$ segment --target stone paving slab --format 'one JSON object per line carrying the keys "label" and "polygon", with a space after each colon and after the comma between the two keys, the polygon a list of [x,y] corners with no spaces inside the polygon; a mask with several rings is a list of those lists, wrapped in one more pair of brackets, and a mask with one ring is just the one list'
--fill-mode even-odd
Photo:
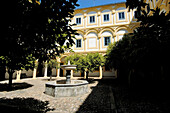
{"label": "stone paving slab", "polygon": [[2,97],[9,98],[14,98],[18,97],[22,98],[22,97],[26,98],[30,97],[43,101],[49,101],[49,105],[50,107],[56,109],[53,111],[48,112],[50,113],[97,113],[101,111],[101,113],[114,113],[115,111],[113,94],[111,90],[110,86],[104,85],[100,85],[99,81],[95,81],[92,83],[88,85],[89,89],[89,92],[86,94],[80,96],[74,97],[62,97],[58,98],[54,97],[44,94],[45,88],[45,84],[47,81],[48,80],[43,78],[40,78],[36,79],[23,79],[20,81],[18,82],[25,82],[34,86],[31,87],[26,89],[17,90],[15,91],[5,92],[7,91],[0,92],[0,98],[4,98]]}

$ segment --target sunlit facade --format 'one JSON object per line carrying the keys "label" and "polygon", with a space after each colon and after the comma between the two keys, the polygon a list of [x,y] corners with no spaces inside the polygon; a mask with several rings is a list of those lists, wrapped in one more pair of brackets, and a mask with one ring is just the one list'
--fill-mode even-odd
{"label": "sunlit facade", "polygon": [[[126,7],[125,3],[115,3],[117,4],[113,4],[84,8],[75,10],[74,17],[71,22],[70,24],[75,24],[77,25],[72,28],[76,30],[79,35],[76,35],[75,44],[72,48],[75,53],[81,54],[94,53],[98,52],[103,55],[105,55],[108,45],[117,41],[121,40],[124,34],[133,32],[133,28],[134,29],[139,26],[139,22],[136,21],[135,14],[135,10],[130,10],[129,12]],[[103,78],[104,77],[116,77],[116,71],[113,69],[109,69],[109,67],[105,66],[103,67],[99,67],[99,69],[90,74],[90,76],[95,77]],[[59,60],[61,63],[65,63],[64,58],[68,55],[74,53],[65,53],[61,59]],[[82,73],[74,73],[73,76],[82,76]],[[63,71],[61,70],[62,69],[58,70],[58,74],[62,74],[59,71]],[[65,71],[64,74],[62,75],[65,75]]]}
{"label": "sunlit facade", "polygon": [[[75,10],[74,17],[75,18],[72,18],[71,24],[75,24],[77,25],[72,28],[75,29],[79,34],[80,35],[76,35],[75,44],[72,48],[75,53],[84,54],[86,54],[90,52],[93,53],[98,52],[104,55],[106,52],[109,43],[113,43],[122,39],[123,35],[127,33],[132,33],[134,29],[138,27],[140,24],[140,22],[137,22],[136,15],[136,10],[131,10],[129,11],[126,7],[125,2],[121,3],[120,3],[105,5],[86,8],[83,8]],[[160,11],[169,12],[170,6],[168,3],[168,0],[146,0],[146,3],[149,3],[149,5],[145,7],[146,12],[151,10],[149,9],[155,9],[158,7],[162,10]],[[90,76],[95,76],[100,78],[107,77],[116,77],[116,72],[114,69],[110,69],[106,66],[102,67],[99,67],[99,69],[92,73],[90,73]],[[64,59],[63,58],[72,53],[66,53],[62,56],[64,57],[60,59],[58,60],[62,63],[64,63]],[[75,73],[72,75],[81,76],[81,73]],[[59,76],[59,72],[58,70],[58,74]],[[152,12],[148,13],[151,14]]]}
{"label": "sunlit facade", "polygon": [[[76,35],[75,44],[71,49],[75,52],[73,53],[67,52],[62,55],[60,56],[62,57],[57,57],[57,61],[59,62],[58,68],[61,65],[65,64],[65,57],[71,54],[77,53],[80,54],[94,53],[98,52],[103,55],[107,54],[106,53],[107,48],[110,43],[113,43],[122,39],[123,35],[127,33],[132,33],[135,28],[139,27],[140,23],[141,22],[137,22],[135,9],[129,11],[126,7],[125,2],[120,3],[112,4],[86,8],[76,9],[74,13],[74,16],[69,24],[75,24],[77,25],[72,28],[76,30],[79,35]],[[146,0],[146,3],[149,3],[149,5],[145,7],[146,12],[151,10],[149,9],[156,9],[158,6],[161,10],[161,12],[167,12],[167,14],[170,10],[170,7],[169,0]],[[102,67],[98,67],[100,68],[88,76],[101,78],[114,77],[117,75],[116,70],[112,69],[108,69],[110,68],[106,66]],[[64,70],[60,69],[53,69],[52,71],[52,75],[54,75],[58,77],[62,77],[65,76],[66,72]],[[28,71],[22,71],[22,73],[24,73],[28,76],[33,76],[34,79],[36,77],[35,70],[33,72],[30,70]],[[72,71],[72,77],[82,77],[86,75],[81,73],[80,72],[76,73]],[[21,76],[17,73],[13,73],[18,75],[15,77],[19,80]],[[43,72],[47,72],[47,67],[45,67]],[[44,74],[45,78],[48,75]],[[148,13],[152,15],[152,12]]]}

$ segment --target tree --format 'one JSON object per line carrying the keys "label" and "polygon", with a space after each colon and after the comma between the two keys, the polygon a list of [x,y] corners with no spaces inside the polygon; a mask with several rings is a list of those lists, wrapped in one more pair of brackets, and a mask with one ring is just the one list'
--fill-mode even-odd
{"label": "tree", "polygon": [[121,41],[120,39],[118,42],[112,43],[108,46],[108,48],[106,52],[105,59],[106,57],[106,65],[107,65],[111,68],[115,68],[113,69],[117,70],[118,74],[118,79],[119,79],[124,82],[128,80],[127,79],[128,75],[131,62],[131,59],[129,59],[129,55],[132,48],[131,46],[132,46],[131,42],[132,38],[132,35],[124,35],[124,36]]}
{"label": "tree", "polygon": [[99,68],[99,66],[104,66],[105,62],[104,56],[101,55],[103,54],[95,53],[87,53],[89,54],[85,55],[74,54],[67,57],[66,58],[67,63],[70,59],[71,64],[77,65],[77,67],[76,71],[86,72],[86,78],[88,81],[88,76],[89,72],[93,72],[94,70]]}
{"label": "tree", "polygon": [[[19,70],[29,64],[31,59],[30,59],[29,55],[36,59],[39,59],[40,63],[55,57],[60,54],[64,52],[64,48],[63,48],[65,41],[68,48],[74,43],[73,38],[76,31],[71,28],[72,25],[67,24],[73,16],[73,14],[76,4],[77,0],[58,0],[56,3],[56,0],[41,0],[41,4],[35,0],[29,1],[31,0],[14,0],[9,2],[5,1],[4,0],[2,4],[6,5],[7,12],[2,12],[4,25],[2,27],[2,33],[0,39],[1,50],[0,57],[1,64],[5,64],[8,69],[9,77],[9,85],[12,86],[12,76],[15,70]],[[4,50],[3,45],[7,46]]]}
{"label": "tree", "polygon": [[111,50],[107,52],[107,58],[112,66],[113,67],[121,71],[121,72],[125,72],[129,74],[122,73],[120,76],[127,80],[131,84],[133,83],[141,85],[142,83],[142,86],[147,85],[153,83],[155,86],[159,80],[160,83],[163,80],[169,80],[168,72],[169,66],[170,61],[168,51],[170,51],[170,45],[169,47],[170,39],[169,29],[170,20],[169,22],[170,14],[165,14],[164,12],[160,13],[160,9],[157,8],[156,10],[150,10],[154,13],[151,15],[146,14],[148,13],[144,13],[139,17],[141,22],[139,27],[132,33],[128,35],[125,35],[122,40],[116,43]]}
{"label": "tree", "polygon": [[82,62],[84,61],[82,61],[85,57],[85,55],[81,54],[73,54],[71,55],[66,57],[66,62],[67,64],[69,60],[70,62],[70,64],[75,65],[77,65],[75,70],[76,72],[80,71],[84,71],[83,70],[82,66],[83,68]]}
{"label": "tree", "polygon": [[51,59],[48,63],[47,61],[48,69],[48,75],[50,75],[50,82],[52,79],[52,69],[55,68],[59,68],[58,65],[58,63],[56,59]]}
{"label": "tree", "polygon": [[[26,34],[25,35],[23,39],[25,41],[27,41],[27,46],[28,46],[30,50],[32,50],[34,56],[40,60],[44,61],[49,60],[64,52],[64,46],[65,42],[68,48],[74,44],[73,37],[74,39],[74,34],[76,34],[76,30],[74,30],[70,27],[73,25],[69,25],[68,22],[71,21],[75,7],[75,6],[79,6],[76,4],[77,0],[58,0],[56,3],[56,0],[41,0],[41,3],[36,5],[32,10],[29,16],[31,17],[25,17],[27,18],[31,18],[27,21],[30,25],[28,29],[27,30],[29,34],[30,35]],[[29,36],[30,38],[27,37]]]}
{"label": "tree", "polygon": [[2,58],[0,58],[0,81],[5,79],[5,76],[6,70],[4,62]]}
{"label": "tree", "polygon": [[[143,11],[146,9],[144,9],[147,5],[149,8],[149,4],[146,3],[145,0],[126,0],[126,6],[129,10],[133,9],[137,9],[137,16],[138,22],[139,20],[138,16],[139,18],[141,16]],[[149,11],[148,12],[149,14]]]}
{"label": "tree", "polygon": [[[65,49],[69,48],[70,47],[74,44],[73,37],[74,39],[74,34],[76,34],[76,30],[73,30],[71,26],[73,26],[67,23],[72,19],[75,6],[79,6],[76,4],[77,0],[58,0],[56,3],[56,0],[41,0],[41,4],[35,4],[35,6],[33,7],[31,12],[25,17],[27,22],[30,24],[27,28],[26,26],[26,31],[27,31],[22,39],[23,42],[27,42],[26,45],[27,45],[29,50],[32,51],[33,56],[37,59],[39,59],[39,66],[38,68],[40,76],[42,76],[42,68],[43,62],[47,61],[47,62],[51,59],[53,59],[61,53],[63,53]],[[63,45],[66,44],[66,46]]]}

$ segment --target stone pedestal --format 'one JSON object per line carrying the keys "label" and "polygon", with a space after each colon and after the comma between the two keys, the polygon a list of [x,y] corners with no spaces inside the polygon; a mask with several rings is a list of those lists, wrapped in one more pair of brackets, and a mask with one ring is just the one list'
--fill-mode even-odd
{"label": "stone pedestal", "polygon": [[[70,84],[57,84],[56,81],[53,81],[46,83],[45,92],[45,94],[55,97],[73,97],[85,94],[89,91],[88,84],[88,82],[84,80],[72,80]],[[65,82],[63,81],[57,81],[60,82]]]}
{"label": "stone pedestal", "polygon": [[76,69],[76,65],[70,65],[70,61],[69,60],[68,65],[61,65],[61,68],[64,70],[66,70],[66,80],[62,81],[64,80],[58,81],[53,81],[46,83],[45,89],[45,93],[52,96],[57,97],[69,97],[76,96],[84,94],[88,92],[88,83],[87,81],[79,80],[72,80],[71,82],[71,69],[72,71]]}
{"label": "stone pedestal", "polygon": [[70,84],[71,82],[71,70],[66,70],[66,84]]}

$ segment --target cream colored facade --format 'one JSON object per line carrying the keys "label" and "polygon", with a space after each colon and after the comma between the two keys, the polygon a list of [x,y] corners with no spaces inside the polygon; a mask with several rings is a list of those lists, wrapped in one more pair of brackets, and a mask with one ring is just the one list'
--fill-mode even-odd
{"label": "cream colored facade", "polygon": [[[78,24],[72,28],[76,30],[79,35],[74,36],[76,37],[75,42],[76,43],[72,48],[75,53],[84,54],[86,54],[90,52],[93,53],[98,52],[104,55],[110,42],[111,43],[121,40],[124,34],[133,32],[134,29],[139,26],[139,22],[136,22],[136,18],[135,20],[134,15],[135,10],[130,10],[129,12],[126,7],[125,3],[119,3],[115,4],[112,4],[93,7],[79,9],[75,10],[74,17],[71,22],[70,24]],[[105,77],[116,77],[116,73],[114,69],[107,69],[107,65],[103,67],[99,67],[99,69],[94,72],[89,74],[89,76],[102,78]],[[70,54],[71,53],[64,53],[63,58],[62,57],[60,62],[64,62],[64,57]],[[72,75],[77,76],[81,76],[81,74],[79,73],[75,73]],[[62,73],[58,71],[62,71],[61,70],[57,70],[58,74]]]}
{"label": "cream colored facade", "polygon": [[[75,44],[76,43],[72,48],[75,53],[85,54],[91,52],[98,52],[104,55],[106,52],[109,43],[113,43],[117,41],[121,40],[124,34],[127,33],[133,32],[133,29],[140,25],[138,21],[137,23],[134,17],[134,11],[136,10],[130,10],[130,13],[126,7],[125,3],[118,3],[116,4],[112,4],[99,6],[87,8],[79,9],[75,10],[75,15],[70,24],[76,24],[77,25],[72,28],[75,29],[80,34],[76,36]],[[116,73],[114,69],[107,69],[107,65],[103,67],[99,67],[99,70],[89,74],[91,75],[89,76],[95,76],[100,78],[107,77],[116,77]],[[77,40],[81,41],[81,45],[80,43],[77,48]],[[77,23],[77,19],[80,18],[81,22],[80,20],[78,24]]]}
{"label": "cream colored facade", "polygon": [[[129,13],[128,10],[125,5],[125,3],[121,3],[117,4],[113,4],[101,6],[92,7],[88,8],[80,9],[75,10],[75,15],[71,22],[72,24],[75,23],[76,25],[76,19],[80,18],[81,22],[72,28],[75,29],[76,29],[79,34],[79,35],[75,37],[80,40],[81,40],[81,47],[75,47],[78,45],[74,45],[73,47],[73,50],[77,53],[83,53],[94,52],[105,53],[107,49],[108,44],[104,44],[106,43],[105,37],[110,37],[110,42],[115,42],[121,39],[125,33],[133,32],[133,29],[137,27],[139,25],[134,18],[134,11],[131,10]],[[120,13],[123,13],[124,15],[123,20],[122,18],[120,19],[119,17]],[[94,22],[90,22],[90,18],[93,17],[95,18]],[[107,15],[108,15],[108,20],[105,19]]]}
{"label": "cream colored facade", "polygon": [[[76,37],[75,42],[76,43],[72,48],[75,53],[84,54],[86,54],[90,52],[95,53],[93,52],[98,52],[104,55],[106,52],[109,43],[112,43],[121,40],[124,34],[127,33],[132,33],[134,29],[140,25],[140,23],[136,21],[135,14],[135,9],[129,11],[126,7],[125,3],[115,3],[117,4],[113,4],[84,8],[75,10],[74,17],[70,23],[68,24],[78,24],[72,28],[76,30],[79,35],[74,36]],[[145,0],[147,1],[145,2],[150,4],[150,9],[156,9],[156,7],[158,7],[163,11],[169,12],[170,10],[169,0]],[[105,77],[116,77],[116,72],[114,69],[110,70],[107,69],[107,65],[103,67],[99,67],[99,70],[96,71],[92,73],[90,73],[90,76],[102,78]],[[53,75],[55,75],[58,77],[65,76],[66,72],[60,69],[53,69]],[[60,63],[59,65],[65,64],[65,57],[74,53],[70,53],[66,52],[66,53],[61,56],[62,57],[57,57],[57,61]],[[72,70],[72,77],[76,76],[80,77],[82,73],[74,73]],[[35,75],[36,70],[34,70],[34,71],[30,76],[36,77],[36,73]],[[17,79],[19,80],[20,78],[18,74],[16,75],[18,75]],[[147,6],[146,9],[147,11]]]}
{"label": "cream colored facade", "polygon": [[[117,4],[112,4],[93,7],[79,9],[75,10],[74,16],[75,15],[70,24],[77,24],[77,25],[73,27],[73,28],[80,34],[74,37],[76,37],[75,42],[76,43],[72,48],[75,53],[84,54],[86,54],[90,52],[98,52],[104,55],[106,52],[108,45],[108,43],[113,43],[122,39],[123,35],[127,33],[132,33],[135,28],[139,26],[140,22],[137,22],[137,20],[135,17],[135,9],[129,11],[126,7],[125,3],[115,3]],[[151,4],[149,5],[150,9],[156,9],[156,7],[158,7],[163,11],[169,12],[170,6],[168,3],[168,0],[146,0],[146,4],[147,3]],[[115,77],[116,75],[116,71],[115,73],[114,69],[110,70],[106,70],[106,68],[104,67],[99,67],[99,71],[94,72],[89,74],[92,76],[96,76],[100,78],[105,77]],[[74,75],[80,75],[80,73],[74,73]],[[71,54],[67,53],[63,56]],[[109,42],[108,39],[105,38],[109,38]],[[146,9],[147,11],[147,6]]]}

